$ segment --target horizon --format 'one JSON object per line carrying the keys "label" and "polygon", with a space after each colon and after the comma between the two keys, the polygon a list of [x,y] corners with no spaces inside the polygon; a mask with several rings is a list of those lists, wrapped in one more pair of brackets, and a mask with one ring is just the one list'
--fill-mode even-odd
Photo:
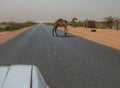
{"label": "horizon", "polygon": [[101,21],[106,17],[111,16],[115,17],[119,17],[120,15],[120,11],[119,13],[120,4],[119,6],[120,1],[118,0],[100,0],[102,1],[94,0],[90,1],[86,0],[82,1],[83,0],[76,0],[72,1],[62,0],[50,0],[52,1],[44,0],[9,0],[11,1],[5,0],[1,0],[0,3],[0,22],[11,22],[9,21],[16,22],[22,22],[31,21],[39,23],[55,22],[57,19],[62,18],[68,20],[66,21],[71,21],[73,17],[79,18],[77,19],[80,21],[82,21],[88,19],[90,20]]}

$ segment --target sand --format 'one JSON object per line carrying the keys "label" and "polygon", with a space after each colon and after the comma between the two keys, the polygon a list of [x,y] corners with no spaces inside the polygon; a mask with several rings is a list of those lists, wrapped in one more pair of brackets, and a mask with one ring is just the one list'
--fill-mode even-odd
{"label": "sand", "polygon": [[[102,44],[116,49],[120,50],[120,30],[110,29],[96,29],[96,32],[91,32],[92,29],[88,28],[80,27],[74,28],[70,26],[68,26],[69,33],[73,34],[77,36],[82,37],[89,40]],[[65,29],[61,27],[60,27],[61,30]]]}

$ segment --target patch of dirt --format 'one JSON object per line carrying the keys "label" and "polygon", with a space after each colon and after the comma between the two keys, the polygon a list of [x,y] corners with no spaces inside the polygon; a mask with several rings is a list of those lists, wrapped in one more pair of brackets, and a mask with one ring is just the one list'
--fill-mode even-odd
{"label": "patch of dirt", "polygon": [[22,33],[28,30],[34,26],[29,26],[31,27],[26,27],[21,29],[12,31],[0,32],[0,44],[2,44],[13,38]]}
{"label": "patch of dirt", "polygon": [[[96,29],[96,32],[91,32],[92,29],[88,28],[80,27],[74,28],[70,26],[68,26],[69,33],[74,34],[74,35],[82,37],[87,39],[101,44],[106,45],[113,48],[120,50],[120,30],[110,29]],[[61,27],[60,27],[61,30],[65,29]]]}

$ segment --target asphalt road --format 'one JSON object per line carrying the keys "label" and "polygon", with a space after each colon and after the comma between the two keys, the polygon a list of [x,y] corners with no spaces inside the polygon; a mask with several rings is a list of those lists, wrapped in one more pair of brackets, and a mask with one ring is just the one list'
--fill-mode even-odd
{"label": "asphalt road", "polygon": [[79,37],[69,34],[69,37],[65,37],[63,36],[63,32],[59,31],[59,37],[54,36],[54,38],[51,34],[51,28],[47,26],[40,24],[25,32],[4,44],[0,45],[0,65],[22,64],[33,64],[38,66],[46,82],[50,87],[51,88],[120,88],[120,51],[113,49],[109,47],[98,44],[87,40],[83,38]]}

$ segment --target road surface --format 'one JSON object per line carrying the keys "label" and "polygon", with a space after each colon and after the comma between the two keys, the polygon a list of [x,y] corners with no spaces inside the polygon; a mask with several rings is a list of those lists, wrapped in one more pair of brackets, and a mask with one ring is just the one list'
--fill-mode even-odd
{"label": "road surface", "polygon": [[63,37],[64,33],[60,31],[59,32],[59,37],[54,36],[54,38],[51,33],[52,29],[50,27],[40,24],[33,28],[21,34],[13,39],[9,41],[4,44],[0,45],[0,65],[22,64],[33,64],[38,66],[46,82],[50,87],[51,88],[120,88],[120,51],[113,49],[109,47],[98,44],[87,40],[83,38],[79,37],[69,34],[69,37]]}

